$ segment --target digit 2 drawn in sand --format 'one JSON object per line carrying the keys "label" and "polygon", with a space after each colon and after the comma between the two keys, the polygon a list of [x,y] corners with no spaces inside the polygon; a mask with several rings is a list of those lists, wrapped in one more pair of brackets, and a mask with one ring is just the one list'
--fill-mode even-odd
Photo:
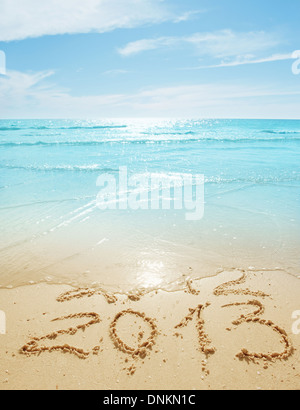
{"label": "digit 2 drawn in sand", "polygon": [[244,289],[232,289],[233,287],[238,285],[245,284],[247,279],[247,275],[245,271],[241,270],[242,274],[242,275],[239,279],[231,281],[224,283],[216,288],[215,287],[214,294],[216,296],[241,295],[260,297],[264,298],[266,297],[270,297],[270,295],[263,293],[265,292],[257,291],[252,291],[248,288]]}
{"label": "digit 2 drawn in sand", "polygon": [[[45,352],[62,351],[60,352],[73,354],[81,359],[85,359],[89,356],[91,352],[87,352],[82,349],[71,346],[66,344],[64,345],[57,345],[50,347],[41,345],[41,342],[48,340],[55,340],[61,335],[74,335],[80,330],[84,331],[89,327],[97,324],[101,322],[100,316],[95,313],[82,313],[78,314],[75,314],[54,319],[51,321],[54,322],[61,321],[71,319],[76,319],[87,318],[92,319],[88,322],[65,330],[60,330],[44,336],[38,338],[34,338],[20,349],[20,353],[29,356],[35,355],[35,356]],[[95,346],[92,351],[93,354],[97,354],[100,349],[100,346]]]}

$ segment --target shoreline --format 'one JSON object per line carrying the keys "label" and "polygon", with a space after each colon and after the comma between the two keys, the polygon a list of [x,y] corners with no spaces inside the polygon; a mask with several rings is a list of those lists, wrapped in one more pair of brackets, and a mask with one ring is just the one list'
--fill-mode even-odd
{"label": "shoreline", "polygon": [[0,390],[29,389],[37,390],[42,389],[156,390],[249,389],[300,389],[300,337],[292,333],[292,314],[299,309],[298,297],[300,288],[299,279],[278,271],[272,272],[244,272],[239,269],[220,273],[213,277],[198,280],[187,278],[185,290],[170,292],[158,290],[147,293],[114,294],[96,289],[77,290],[67,285],[33,285],[10,290],[0,289],[1,309],[6,314],[7,334],[0,336],[0,350],[2,359],[0,366]]}

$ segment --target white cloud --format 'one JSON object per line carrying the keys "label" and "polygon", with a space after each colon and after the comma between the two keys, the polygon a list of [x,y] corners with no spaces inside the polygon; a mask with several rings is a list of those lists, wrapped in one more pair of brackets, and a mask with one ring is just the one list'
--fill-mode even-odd
{"label": "white cloud", "polygon": [[228,58],[238,56],[246,56],[255,53],[264,51],[276,46],[280,43],[280,40],[273,35],[262,31],[258,32],[249,32],[241,33],[230,30],[224,30],[208,33],[195,33],[194,35],[181,37],[162,37],[154,39],[143,39],[129,43],[118,51],[120,54],[126,57],[143,52],[163,48],[169,48],[170,46],[185,47],[189,45],[193,46],[196,50],[198,56],[207,56],[215,58]]}
{"label": "white cloud", "polygon": [[37,99],[38,94],[46,96],[49,92],[53,97],[54,93],[54,89],[43,82],[45,79],[50,77],[55,73],[51,71],[28,74],[15,71],[8,71],[6,77],[0,77],[0,101],[1,111],[4,112],[8,110],[23,108],[29,102],[34,103]]}
{"label": "white cloud", "polygon": [[204,66],[186,68],[185,70],[197,70],[207,68],[231,67],[253,64],[259,64],[273,62],[281,61],[285,61],[294,59],[293,54],[294,53],[288,53],[284,54],[275,54],[271,56],[255,59],[251,56],[239,57],[232,61],[225,62],[221,62],[220,64]]}
{"label": "white cloud", "polygon": [[94,118],[117,117],[195,117],[274,118],[299,118],[300,108],[299,91],[272,86],[260,85],[214,84],[197,84],[186,86],[165,87],[142,90],[129,94],[119,94],[87,96],[73,96],[68,91],[48,82],[49,78],[53,75],[52,71],[27,74],[13,71],[9,71],[7,77],[0,77],[0,102],[2,118]]}
{"label": "white cloud", "polygon": [[193,10],[195,11],[190,11],[186,12],[179,16],[174,20],[175,23],[179,23],[188,21],[192,19],[198,15],[207,12],[204,10]]}
{"label": "white cloud", "polygon": [[101,74],[105,75],[114,76],[120,75],[124,75],[130,73],[130,71],[122,69],[113,69],[106,71]]}
{"label": "white cloud", "polygon": [[102,33],[113,30],[117,28],[130,28],[149,23],[155,23],[164,21],[168,19],[175,19],[175,17],[165,6],[163,0],[46,0],[0,0],[0,41],[5,41],[20,40],[31,37],[37,37],[45,35],[51,35],[96,32]]}
{"label": "white cloud", "polygon": [[124,47],[119,49],[118,51],[122,56],[126,57],[141,53],[146,51],[155,50],[164,47],[169,47],[172,45],[177,45],[179,42],[178,38],[174,37],[160,37],[162,38],[152,39],[144,39],[136,41],[129,43]]}
{"label": "white cloud", "polygon": [[226,58],[238,55],[247,55],[267,50],[279,44],[280,40],[273,35],[262,31],[256,32],[234,32],[230,30],[222,30],[224,31],[206,34],[196,34],[188,38],[187,41],[195,45],[198,51],[202,55],[209,55],[218,58]]}

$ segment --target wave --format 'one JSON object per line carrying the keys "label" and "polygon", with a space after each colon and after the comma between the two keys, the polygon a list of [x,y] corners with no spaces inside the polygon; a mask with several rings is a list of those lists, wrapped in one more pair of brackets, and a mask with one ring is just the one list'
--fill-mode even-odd
{"label": "wave", "polygon": [[25,128],[10,127],[0,127],[0,131],[17,131],[22,130]]}
{"label": "wave", "polygon": [[264,130],[260,132],[268,134],[283,135],[289,135],[300,134],[300,130],[298,131],[285,131],[281,130],[283,131],[277,130]]}
{"label": "wave", "polygon": [[249,143],[255,144],[256,143],[272,143],[294,141],[300,141],[300,134],[299,137],[281,138],[280,137],[276,138],[221,138],[188,138],[182,139],[178,138],[168,139],[123,139],[104,139],[100,141],[58,141],[48,142],[44,141],[28,142],[0,142],[0,147],[30,147],[39,146],[43,147],[68,146],[96,146],[106,144],[177,144],[200,143]]}
{"label": "wave", "polygon": [[[221,185],[240,184],[252,184],[261,185],[268,184],[289,183],[287,182],[296,183],[300,182],[300,172],[299,174],[283,175],[280,174],[276,175],[268,175],[264,176],[260,175],[248,175],[236,177],[214,175],[214,176],[205,176],[205,184]],[[0,169],[18,170],[23,171],[47,173],[54,172],[71,172],[78,173],[76,172],[103,174],[115,174],[117,178],[120,171],[118,168],[103,167],[98,164],[94,164],[90,165],[81,165],[39,166],[26,166],[0,165]],[[189,172],[166,173],[164,172],[138,172],[137,170],[136,175],[138,177],[142,176],[147,179],[154,177],[169,181],[180,181],[184,178],[194,176]],[[9,187],[0,187],[4,189]]]}
{"label": "wave", "polygon": [[190,131],[184,132],[177,131],[175,132],[142,132],[139,134],[146,135],[152,135],[156,136],[161,135],[193,135],[198,134],[194,131]]}
{"label": "wave", "polygon": [[17,166],[11,165],[5,164],[7,165],[0,165],[0,169],[19,170],[27,171],[44,172],[82,172],[87,172],[110,173],[114,173],[119,172],[119,169],[108,168],[104,168],[97,164],[87,165],[77,165],[71,166],[73,165],[50,166],[46,165],[42,166]]}
{"label": "wave", "polygon": [[10,127],[0,127],[0,131],[11,131],[32,130],[82,130],[87,130],[108,129],[116,129],[127,128],[127,126],[126,125],[122,125],[118,126],[119,125],[114,125],[108,126],[74,126],[66,127],[68,126],[60,127],[49,127],[45,126],[27,127],[23,127],[21,128],[12,126]]}
{"label": "wave", "polygon": [[[78,126],[71,125],[73,126],[30,126],[26,127],[14,126],[4,126],[0,127],[0,131],[10,131],[35,130],[39,131],[46,130],[65,130],[63,131],[72,130],[92,130],[121,129],[125,129],[129,127],[126,125],[98,125],[90,126],[86,125]],[[140,132],[141,135],[150,135],[154,136],[169,135],[197,135],[202,130],[178,131],[171,131],[167,132],[163,130],[159,131],[160,132],[154,131],[155,132],[148,131]],[[287,135],[300,134],[300,130],[277,130],[267,129],[265,130],[261,130],[260,133],[278,135]]]}

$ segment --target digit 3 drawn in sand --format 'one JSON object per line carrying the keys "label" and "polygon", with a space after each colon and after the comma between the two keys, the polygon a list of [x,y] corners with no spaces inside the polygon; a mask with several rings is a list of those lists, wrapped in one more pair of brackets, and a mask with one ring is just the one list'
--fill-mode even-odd
{"label": "digit 3 drawn in sand", "polygon": [[257,307],[255,311],[250,313],[246,315],[241,315],[241,317],[231,323],[236,326],[237,326],[245,322],[247,322],[247,320],[257,318],[255,317],[260,316],[264,313],[265,309],[264,305],[260,302],[256,300],[252,300],[254,301],[250,301],[243,303],[233,303],[222,306],[222,308],[237,306],[248,306],[246,305]]}
{"label": "digit 3 drawn in sand", "polygon": [[[255,300],[242,303],[234,303],[222,306],[226,307],[252,305],[258,308],[254,312],[247,315],[243,315],[232,323],[237,326],[243,323],[254,323],[269,327],[275,332],[280,335],[282,341],[285,347],[284,351],[280,353],[276,352],[267,354],[261,353],[251,353],[246,349],[242,349],[242,351],[235,356],[242,360],[251,361],[255,363],[260,359],[266,362],[271,362],[277,359],[279,360],[288,359],[293,354],[294,350],[285,330],[276,325],[272,321],[259,318],[264,313],[265,309],[261,302]],[[242,295],[252,296],[265,298],[270,296],[260,291],[254,292],[248,289],[229,289],[235,286],[246,283],[247,275],[244,270],[242,276],[237,280],[225,283],[216,288],[214,291],[214,296]]]}
{"label": "digit 3 drawn in sand", "polygon": [[263,360],[265,363],[269,362],[273,362],[276,360],[286,360],[294,353],[294,349],[291,343],[285,330],[276,325],[272,321],[259,318],[264,313],[265,309],[263,305],[258,301],[255,300],[242,303],[234,303],[222,306],[222,308],[232,307],[237,306],[246,306],[251,305],[257,307],[255,311],[247,315],[241,315],[241,317],[231,323],[236,326],[239,326],[244,323],[251,323],[266,326],[276,333],[280,336],[281,340],[285,347],[284,351],[280,353],[276,352],[264,354],[265,353],[252,353],[245,349],[240,350],[242,351],[235,356],[241,360],[251,361],[255,363],[259,363],[259,360]]}
{"label": "digit 3 drawn in sand", "polygon": [[68,353],[76,355],[79,359],[87,359],[91,353],[98,354],[101,346],[95,346],[92,350],[92,352],[87,352],[82,349],[71,346],[66,344],[64,345],[57,345],[49,347],[47,346],[42,346],[41,342],[48,340],[56,340],[58,336],[65,335],[69,335],[73,336],[80,330],[84,331],[88,328],[101,322],[100,316],[96,313],[79,313],[66,316],[59,318],[53,319],[52,322],[74,319],[88,318],[91,319],[89,322],[70,328],[66,330],[60,330],[39,338],[34,338],[20,349],[20,353],[29,356],[36,356],[42,353],[47,352],[60,351],[64,353]]}
{"label": "digit 3 drawn in sand", "polygon": [[[143,313],[137,312],[130,309],[121,312],[116,315],[113,321],[110,326],[110,336],[116,348],[124,353],[129,354],[134,358],[139,358],[144,359],[155,344],[158,333],[157,327],[153,319],[149,318]],[[149,338],[145,342],[141,343],[135,348],[128,346],[118,335],[117,329],[118,323],[120,319],[127,315],[134,316],[142,319],[150,328],[151,333]]]}

